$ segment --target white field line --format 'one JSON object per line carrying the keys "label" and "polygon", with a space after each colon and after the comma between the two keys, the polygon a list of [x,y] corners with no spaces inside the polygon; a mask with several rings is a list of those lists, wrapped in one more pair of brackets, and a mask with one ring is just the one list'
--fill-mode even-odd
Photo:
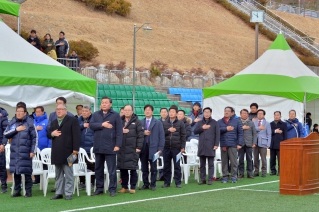
{"label": "white field line", "polygon": [[123,202],[96,206],[89,207],[83,208],[74,209],[62,211],[60,212],[71,212],[78,211],[91,210],[99,208],[103,208],[115,206],[130,204],[142,202],[157,200],[172,198],[186,196],[205,193],[218,191],[229,190],[234,189],[247,187],[252,186],[268,184],[272,183],[279,182],[279,180],[275,180],[275,181],[264,182],[260,183],[250,184],[238,186],[236,186],[225,188],[214,189],[202,191],[186,193],[182,194],[173,195],[160,197],[152,198],[137,200]]}
{"label": "white field line", "polygon": [[265,192],[278,193],[279,191],[266,190],[262,190],[248,189],[235,188],[232,190],[237,190],[250,191],[261,192]]}

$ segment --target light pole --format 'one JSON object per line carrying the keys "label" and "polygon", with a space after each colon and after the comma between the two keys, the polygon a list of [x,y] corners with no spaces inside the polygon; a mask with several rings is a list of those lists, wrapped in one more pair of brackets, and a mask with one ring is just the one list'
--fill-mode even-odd
{"label": "light pole", "polygon": [[136,35],[137,31],[143,27],[145,24],[146,26],[142,29],[145,30],[152,30],[152,28],[148,25],[151,23],[145,23],[139,27],[136,27],[136,24],[134,24],[134,30],[133,47],[133,78],[132,95],[132,101],[133,111],[135,111],[135,95],[136,79],[135,68],[136,70]]}

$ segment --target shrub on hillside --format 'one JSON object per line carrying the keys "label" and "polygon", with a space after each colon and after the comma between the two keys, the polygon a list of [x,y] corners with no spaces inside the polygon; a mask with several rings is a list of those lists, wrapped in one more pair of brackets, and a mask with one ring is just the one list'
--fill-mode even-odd
{"label": "shrub on hillside", "polygon": [[87,6],[91,8],[105,11],[110,14],[114,14],[115,13],[122,16],[126,16],[130,14],[130,12],[132,4],[129,2],[125,0],[76,0],[78,1],[85,2]]}
{"label": "shrub on hillside", "polygon": [[76,41],[71,40],[70,42],[69,40],[70,50],[70,51],[75,50],[80,58],[80,59],[89,61],[95,58],[99,55],[99,52],[97,48],[93,46],[93,44],[89,42],[84,40]]}

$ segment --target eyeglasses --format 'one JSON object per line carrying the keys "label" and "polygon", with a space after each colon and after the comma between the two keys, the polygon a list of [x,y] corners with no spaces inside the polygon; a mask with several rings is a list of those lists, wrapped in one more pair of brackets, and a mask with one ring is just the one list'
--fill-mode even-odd
{"label": "eyeglasses", "polygon": [[57,108],[56,111],[60,111],[65,110],[65,108]]}

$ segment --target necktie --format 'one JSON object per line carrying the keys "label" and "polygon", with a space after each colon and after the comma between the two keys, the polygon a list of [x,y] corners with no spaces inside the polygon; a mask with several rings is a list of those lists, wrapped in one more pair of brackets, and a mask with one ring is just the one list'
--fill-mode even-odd
{"label": "necktie", "polygon": [[[151,121],[147,120],[146,121],[146,130],[149,130],[149,122]],[[149,136],[146,136],[145,139],[145,140],[148,145],[149,140]]]}
{"label": "necktie", "polygon": [[149,122],[151,121],[147,120],[146,121],[146,129],[149,130]]}
{"label": "necktie", "polygon": [[259,126],[261,126],[261,122],[263,121],[259,120],[258,125]]}

